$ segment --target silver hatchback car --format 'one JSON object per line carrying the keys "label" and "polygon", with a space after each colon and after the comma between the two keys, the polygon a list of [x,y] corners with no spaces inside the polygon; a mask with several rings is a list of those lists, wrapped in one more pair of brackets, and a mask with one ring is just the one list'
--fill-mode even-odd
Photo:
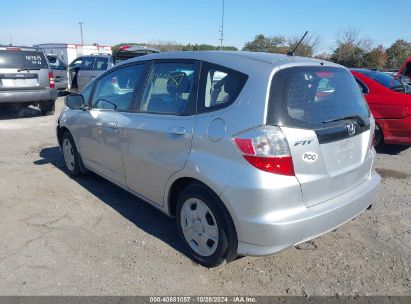
{"label": "silver hatchback car", "polygon": [[101,75],[80,93],[66,96],[66,107],[58,119],[57,134],[68,172],[74,176],[93,171],[139,197],[168,215],[176,218],[177,230],[193,259],[204,266],[212,267],[244,255],[266,255],[275,253],[328,232],[356,217],[372,204],[380,178],[373,167],[375,154],[373,147],[374,120],[351,73],[344,67],[328,62],[298,57],[261,53],[235,52],[176,52],[148,55],[126,61]]}

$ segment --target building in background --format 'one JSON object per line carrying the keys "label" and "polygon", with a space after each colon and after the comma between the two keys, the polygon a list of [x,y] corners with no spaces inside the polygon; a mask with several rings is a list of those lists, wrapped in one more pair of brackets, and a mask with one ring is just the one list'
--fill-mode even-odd
{"label": "building in background", "polygon": [[76,44],[54,43],[48,43],[44,44],[38,44],[33,46],[38,47],[44,50],[44,52],[48,55],[52,54],[57,56],[60,59],[67,64],[69,64],[75,59],[80,56],[86,55],[97,54],[112,54],[112,50],[110,46],[96,45],[82,45]]}

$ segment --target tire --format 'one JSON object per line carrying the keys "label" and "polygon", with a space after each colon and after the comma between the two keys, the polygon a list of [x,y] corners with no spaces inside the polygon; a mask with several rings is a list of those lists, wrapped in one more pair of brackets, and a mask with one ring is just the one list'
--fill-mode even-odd
{"label": "tire", "polygon": [[219,265],[225,261],[229,262],[233,260],[237,257],[237,251],[238,243],[236,231],[232,219],[224,205],[216,194],[204,185],[200,184],[193,184],[186,187],[181,193],[178,198],[176,209],[176,217],[177,229],[180,237],[191,257],[194,261],[205,267],[211,268]]}
{"label": "tire", "polygon": [[384,142],[383,138],[383,134],[381,130],[378,126],[379,125],[375,125],[374,138],[374,147],[380,147],[382,146]]}
{"label": "tire", "polygon": [[73,177],[83,176],[87,171],[85,168],[80,156],[78,152],[73,138],[67,130],[63,135],[61,141],[61,146],[66,169],[69,175]]}
{"label": "tire", "polygon": [[40,103],[39,107],[41,111],[42,115],[46,116],[47,115],[52,115],[54,113],[55,109],[55,101],[53,100],[51,101],[45,101],[41,103]]}
{"label": "tire", "polygon": [[17,103],[13,104],[9,104],[5,106],[7,110],[12,112],[14,113],[18,113],[24,108],[28,105],[25,104]]}

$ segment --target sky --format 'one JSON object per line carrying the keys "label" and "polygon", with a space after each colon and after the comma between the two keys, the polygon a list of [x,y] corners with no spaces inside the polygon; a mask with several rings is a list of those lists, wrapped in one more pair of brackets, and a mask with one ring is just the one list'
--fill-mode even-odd
{"label": "sky", "polygon": [[[113,1],[99,0],[52,0],[0,0],[0,44],[29,45],[41,43],[81,43],[79,22],[83,22],[84,44],[113,45],[124,42],[148,42],[169,41],[181,43],[203,43],[219,45],[219,29],[221,25],[222,7],[223,0],[117,0]],[[292,1],[280,0],[225,0],[224,31],[224,45],[232,45],[242,49],[245,42],[251,41],[257,34],[272,35],[300,36],[307,30],[313,35],[321,37],[321,44],[315,53],[330,52],[334,46],[337,33],[349,27],[358,29],[361,35],[371,38],[375,43],[389,47],[395,40],[400,38],[411,41],[411,29],[409,23],[409,15],[411,11],[411,0],[296,0]]]}

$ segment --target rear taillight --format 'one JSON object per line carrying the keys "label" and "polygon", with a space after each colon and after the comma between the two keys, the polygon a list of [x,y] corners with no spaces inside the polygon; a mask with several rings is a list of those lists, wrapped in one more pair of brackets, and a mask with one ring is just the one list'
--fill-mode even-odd
{"label": "rear taillight", "polygon": [[50,88],[55,88],[55,84],[53,72],[52,74],[51,70],[48,74],[49,80],[49,84]]}
{"label": "rear taillight", "polygon": [[235,145],[242,155],[250,164],[259,169],[267,172],[284,175],[293,176],[295,175],[294,168],[289,146],[284,134],[279,127],[273,126],[264,126],[237,134],[232,140]]}
{"label": "rear taillight", "polygon": [[370,117],[370,137],[368,146],[368,150],[371,150],[373,148],[375,139],[375,121],[372,115]]}

